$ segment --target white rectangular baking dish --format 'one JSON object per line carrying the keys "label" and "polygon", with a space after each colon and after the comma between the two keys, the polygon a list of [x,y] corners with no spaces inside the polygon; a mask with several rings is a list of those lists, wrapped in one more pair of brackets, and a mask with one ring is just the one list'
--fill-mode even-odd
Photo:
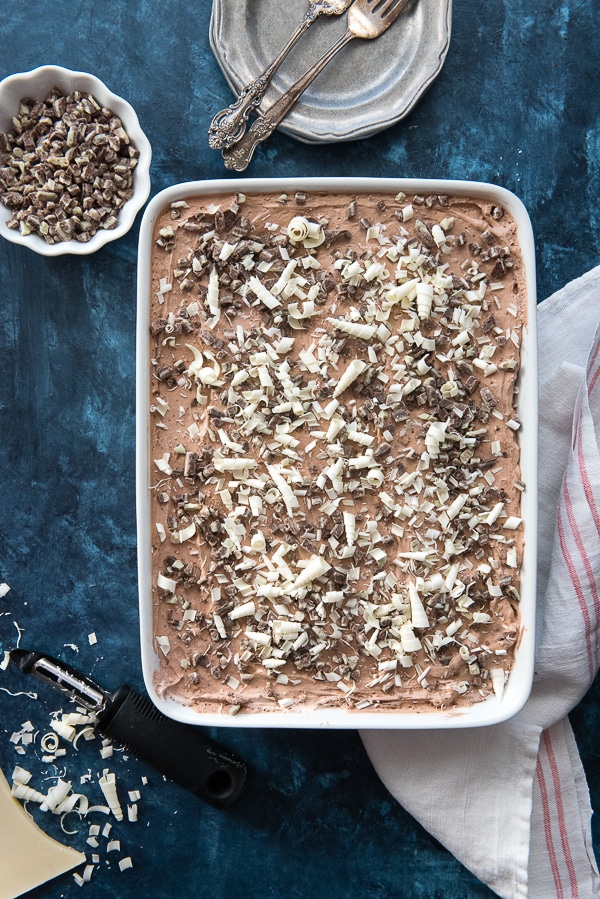
{"label": "white rectangular baking dish", "polygon": [[[537,442],[538,432],[535,249],[531,222],[523,203],[508,190],[488,183],[425,179],[352,178],[276,178],[203,181],[182,183],[163,190],[149,203],[142,220],[139,242],[137,317],[137,455],[136,459],[138,568],[142,665],[145,684],[152,701],[168,717],[191,724],[207,726],[362,729],[442,729],[486,726],[499,723],[515,715],[527,701],[532,687],[534,669],[537,547]],[[341,708],[310,710],[275,710],[271,712],[245,712],[234,717],[226,713],[201,713],[171,698],[160,697],[155,687],[155,675],[159,668],[158,651],[153,638],[153,615],[151,581],[149,416],[149,310],[153,227],[158,216],[169,204],[187,197],[240,191],[246,194],[266,192],[308,191],[444,194],[479,198],[493,205],[501,205],[511,214],[516,223],[525,272],[528,322],[523,332],[517,415],[521,422],[521,476],[527,487],[522,498],[522,514],[525,530],[525,543],[521,579],[521,631],[513,668],[500,702],[494,697],[466,708],[446,711],[389,711],[377,709],[356,710]]]}

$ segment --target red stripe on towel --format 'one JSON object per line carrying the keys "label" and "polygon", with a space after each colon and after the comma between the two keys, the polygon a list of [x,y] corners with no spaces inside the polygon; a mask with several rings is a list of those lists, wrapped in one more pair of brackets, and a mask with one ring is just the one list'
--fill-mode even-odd
{"label": "red stripe on towel", "polygon": [[[586,602],[587,617],[583,616],[586,622],[586,635],[591,653],[591,638],[593,633],[595,648],[595,656],[594,675],[598,659],[598,630],[596,626],[600,610],[600,603],[592,566],[581,536],[568,489],[566,478],[564,479],[563,490],[567,515],[574,540],[587,576],[595,614],[593,624],[590,618],[588,606]],[[591,656],[594,660],[594,652]]]}
{"label": "red stripe on towel", "polygon": [[[567,543],[562,520],[561,510],[559,507],[557,521],[557,528],[560,546],[569,575],[578,600],[581,612],[584,622],[586,638],[586,646],[588,658],[588,671],[590,682],[594,679],[595,669],[591,648],[590,636],[591,632],[591,622],[583,591],[577,573],[576,567],[570,554]],[[563,499],[566,486],[566,481],[563,484]]]}
{"label": "red stripe on towel", "polygon": [[581,422],[581,417],[582,413],[580,408],[576,439],[577,458],[583,487],[587,502],[599,536],[600,536],[600,514],[596,505],[591,484],[587,470],[583,448]]}
{"label": "red stripe on towel", "polygon": [[542,738],[547,755],[553,782],[560,837],[561,844],[569,876],[572,899],[578,899],[579,896],[577,882],[577,878],[568,839],[568,835],[561,789],[560,776],[549,733],[546,729],[542,734]]}
{"label": "red stripe on towel", "polygon": [[564,899],[564,895],[560,878],[560,873],[553,841],[551,822],[547,788],[539,754],[538,755],[536,769],[536,773],[539,786],[543,813],[544,832],[549,861],[556,892],[557,899]]}
{"label": "red stripe on towel", "polygon": [[600,341],[598,341],[593,348],[588,361],[586,373],[586,378],[589,382],[588,387],[588,392],[591,392],[600,374],[600,367],[596,372],[591,380],[590,380],[591,371],[597,360],[600,350]]}
{"label": "red stripe on towel", "polygon": [[[600,376],[600,367],[599,367],[589,382],[588,387],[588,393],[592,392]],[[597,344],[592,357],[588,365],[588,376],[596,360],[597,355],[600,348],[600,344]]]}

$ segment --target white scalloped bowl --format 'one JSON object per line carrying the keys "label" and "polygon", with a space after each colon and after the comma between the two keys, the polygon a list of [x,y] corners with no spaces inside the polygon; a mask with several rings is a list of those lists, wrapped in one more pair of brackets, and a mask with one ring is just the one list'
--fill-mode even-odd
{"label": "white scalloped bowl", "polygon": [[44,256],[57,256],[66,254],[83,255],[94,253],[106,244],[123,236],[130,230],[138,213],[147,200],[150,190],[150,179],[151,145],[141,128],[136,112],[129,103],[109,90],[107,86],[96,76],[83,72],[73,71],[60,66],[46,65],[27,72],[13,74],[0,82],[0,132],[6,132],[10,129],[13,117],[18,113],[20,102],[25,97],[37,100],[45,99],[56,85],[66,94],[76,90],[93,95],[101,105],[110,109],[120,118],[131,141],[140,153],[134,175],[133,197],[124,204],[119,213],[117,226],[111,230],[100,230],[85,244],[74,239],[54,244],[47,244],[38,234],[22,235],[6,226],[12,212],[0,203],[0,234],[9,241],[26,247]]}

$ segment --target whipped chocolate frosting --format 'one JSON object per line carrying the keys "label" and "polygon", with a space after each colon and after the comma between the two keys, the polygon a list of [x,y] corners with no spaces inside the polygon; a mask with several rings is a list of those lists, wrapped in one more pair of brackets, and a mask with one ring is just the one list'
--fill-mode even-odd
{"label": "whipped chocolate frosting", "polygon": [[519,637],[519,575],[523,545],[516,391],[526,307],[524,275],[515,222],[503,208],[464,197],[320,193],[192,196],[166,208],[156,223],[152,263],[150,416],[154,634],[161,667],[156,689],[198,709],[231,714],[260,711],[285,712],[327,706],[377,710],[446,710],[502,695]]}

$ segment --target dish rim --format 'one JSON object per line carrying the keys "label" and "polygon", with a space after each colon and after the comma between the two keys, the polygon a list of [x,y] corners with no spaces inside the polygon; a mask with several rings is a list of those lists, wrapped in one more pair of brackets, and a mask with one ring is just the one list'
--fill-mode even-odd
{"label": "dish rim", "polygon": [[10,242],[27,248],[43,256],[52,257],[64,255],[89,255],[126,234],[132,227],[136,217],[150,194],[150,169],[152,154],[150,142],[141,127],[137,113],[131,104],[122,97],[112,92],[100,78],[87,72],[72,70],[58,65],[46,64],[29,71],[11,74],[0,81],[0,133],[10,127],[10,116],[18,111],[20,100],[29,95],[32,99],[44,99],[55,85],[67,93],[76,90],[89,93],[120,117],[125,129],[132,142],[139,151],[138,163],[134,172],[134,194],[119,210],[117,227],[111,230],[100,230],[85,244],[73,239],[49,245],[37,234],[23,235],[5,226],[12,212],[0,202],[0,234]]}
{"label": "dish rim", "polygon": [[[508,189],[488,182],[438,179],[321,176],[307,177],[224,179],[178,183],[162,190],[147,205],[140,228],[138,262],[136,351],[136,502],[138,557],[138,585],[142,671],[146,688],[154,704],[168,717],[190,724],[217,727],[376,729],[429,730],[489,726],[508,720],[522,709],[530,695],[534,675],[537,563],[537,517],[538,399],[535,249],[532,225],[524,203]],[[494,696],[466,708],[445,711],[357,710],[342,708],[275,710],[267,712],[244,712],[232,717],[226,713],[200,712],[172,698],[161,697],[155,688],[153,674],[159,670],[158,653],[154,646],[151,558],[149,484],[149,372],[150,344],[149,337],[152,237],[155,220],[168,204],[191,196],[243,193],[290,192],[295,190],[340,192],[431,193],[478,198],[504,207],[515,220],[525,273],[527,320],[522,339],[518,411],[528,443],[521,442],[521,477],[527,486],[522,496],[522,514],[527,535],[521,571],[520,637],[513,667],[500,703]]]}

